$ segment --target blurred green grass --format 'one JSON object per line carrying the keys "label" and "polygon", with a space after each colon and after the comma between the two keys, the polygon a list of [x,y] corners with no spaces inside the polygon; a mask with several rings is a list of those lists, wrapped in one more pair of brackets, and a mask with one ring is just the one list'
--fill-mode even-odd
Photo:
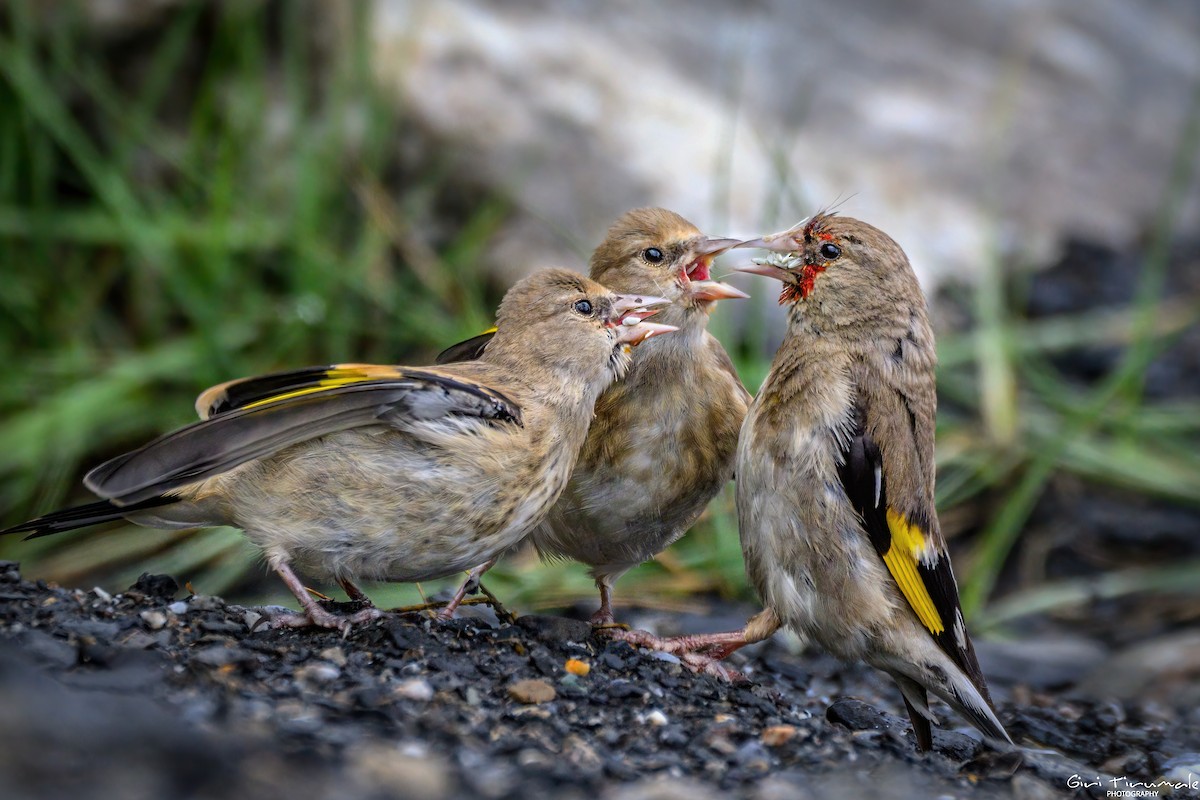
{"label": "blurred green grass", "polygon": [[[152,38],[99,43],[68,4],[56,5],[54,25],[31,3],[9,4],[0,25],[0,252],[6,282],[0,297],[0,349],[9,373],[0,386],[0,512],[6,525],[87,497],[77,481],[85,468],[189,419],[196,392],[228,378],[306,364],[353,361],[422,363],[443,346],[487,327],[502,290],[480,272],[479,257],[509,212],[505,198],[466,182],[452,152],[428,140],[371,78],[365,5],[345,4],[343,28],[314,37],[305,3],[184,4]],[[1030,586],[987,613],[999,577],[1045,487],[1061,473],[1176,503],[1200,506],[1200,401],[1147,402],[1140,389],[1151,358],[1200,318],[1196,298],[1163,298],[1162,278],[1181,195],[1194,176],[1199,110],[1193,110],[1148,248],[1135,307],[1030,322],[1011,306],[999,247],[973,291],[974,330],[941,340],[940,393],[954,408],[939,419],[939,502],[948,531],[976,529],[957,565],[967,610],[999,624],[1026,610],[1079,601],[1079,586]],[[201,592],[287,601],[238,532],[224,529],[173,534],[126,526],[28,542],[0,541],[0,555],[23,561],[28,575],[121,589],[144,571],[171,573]],[[747,598],[730,488],[717,498],[693,532],[661,557],[631,572],[618,586],[617,602],[682,606],[700,592]],[[580,564],[541,564],[527,555],[502,562],[487,578],[491,589],[519,609],[564,606],[594,593]],[[1116,371],[1095,387],[1078,387],[1056,372],[1048,357],[1099,342],[1122,346],[1126,354]],[[747,387],[757,388],[770,365],[765,326],[738,329],[719,311],[713,327],[731,349]],[[1106,592],[1172,590],[1200,584],[1200,565],[1173,566],[1106,576]],[[778,180],[763,191],[772,217],[809,207],[777,146]],[[368,591],[383,605],[412,604],[450,581],[422,586],[373,586]]]}

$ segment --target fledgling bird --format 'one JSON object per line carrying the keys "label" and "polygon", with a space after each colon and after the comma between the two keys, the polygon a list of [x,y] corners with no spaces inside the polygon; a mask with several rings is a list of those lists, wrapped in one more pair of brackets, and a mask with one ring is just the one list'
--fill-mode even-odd
{"label": "fledgling bird", "polygon": [[241,528],[301,603],[303,614],[279,617],[274,625],[314,625],[342,630],[380,613],[371,606],[351,616],[334,615],[313,601],[292,569],[340,582],[352,599],[365,600],[354,580],[421,581],[447,576],[490,560],[522,539],[542,519],[565,486],[587,433],[596,397],[630,367],[629,347],[674,327],[643,321],[663,299],[614,294],[599,284],[567,270],[542,270],[515,284],[499,306],[496,336],[480,360],[436,369],[349,364],[313,368],[235,381],[206,390],[196,403],[204,418],[88,472],[84,483],[104,500],[44,516],[7,530],[40,536],[124,517],[138,524],[166,528],[229,525]]}
{"label": "fledgling bird", "polygon": [[[660,552],[689,529],[713,497],[731,478],[738,433],[750,399],[722,345],[705,328],[718,299],[748,297],[736,288],[709,279],[711,260],[738,241],[708,237],[680,215],[662,208],[641,208],[625,213],[612,226],[590,260],[590,277],[619,292],[652,293],[672,301],[654,319],[680,328],[673,336],[653,339],[635,350],[630,371],[602,394],[595,407],[595,417],[566,490],[530,538],[543,557],[570,558],[589,565],[600,594],[600,607],[591,620],[597,625],[613,624],[612,585],[623,573]],[[486,335],[446,350],[445,358],[468,356],[486,343]]]}
{"label": "fledgling bird", "polygon": [[779,302],[788,308],[788,331],[743,424],[736,463],[739,529],[748,575],[765,607],[741,632],[677,638],[668,648],[685,652],[692,667],[703,667],[705,657],[719,659],[785,625],[846,661],[861,660],[890,674],[900,687],[921,751],[932,745],[928,691],[942,698],[994,743],[1012,743],[996,715],[961,612],[958,591],[934,506],[935,348],[923,294],[904,252],[888,235],[864,222],[823,212],[787,231],[739,244],[773,251],[770,257],[742,270],[766,275],[784,283]]}

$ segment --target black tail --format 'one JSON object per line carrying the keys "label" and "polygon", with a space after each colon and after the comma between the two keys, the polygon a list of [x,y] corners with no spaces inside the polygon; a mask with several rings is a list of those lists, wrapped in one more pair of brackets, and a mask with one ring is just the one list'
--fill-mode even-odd
{"label": "black tail", "polygon": [[96,524],[120,519],[132,512],[170,504],[176,502],[176,498],[165,498],[160,497],[127,506],[118,506],[106,500],[53,512],[21,524],[0,531],[0,535],[24,532],[31,532],[25,539],[33,539]]}

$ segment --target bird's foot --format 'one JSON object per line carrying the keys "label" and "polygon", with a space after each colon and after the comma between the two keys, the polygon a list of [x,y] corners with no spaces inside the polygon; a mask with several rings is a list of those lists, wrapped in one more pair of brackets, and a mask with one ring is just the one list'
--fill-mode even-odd
{"label": "bird's foot", "polygon": [[372,606],[360,609],[349,615],[335,614],[315,604],[303,612],[267,613],[266,618],[271,629],[317,627],[339,631],[345,637],[349,634],[353,626],[369,622],[384,616],[384,612]]}
{"label": "bird's foot", "polygon": [[614,629],[629,631],[630,627],[628,624],[616,622],[611,606],[603,605],[593,614],[589,621],[594,631],[598,631]]}
{"label": "bird's foot", "polygon": [[612,628],[596,628],[610,638],[628,643],[634,646],[665,653],[676,656],[685,667],[694,672],[706,674],[732,683],[748,681],[743,674],[724,665],[721,661],[736,648],[729,649],[728,635],[723,634],[705,635],[689,635],[670,637],[661,637],[642,630],[631,630],[627,628],[623,630]]}

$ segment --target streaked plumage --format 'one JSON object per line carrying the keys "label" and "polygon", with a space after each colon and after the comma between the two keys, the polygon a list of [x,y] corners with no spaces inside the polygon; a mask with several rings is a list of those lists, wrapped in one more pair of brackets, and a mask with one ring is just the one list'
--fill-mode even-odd
{"label": "streaked plumage", "polygon": [[350,622],[321,608],[307,595],[291,568],[340,582],[355,599],[361,598],[353,580],[421,581],[449,575],[487,561],[523,538],[556,500],[571,473],[598,395],[629,367],[628,347],[650,334],[674,329],[643,321],[631,310],[664,301],[615,295],[593,281],[564,270],[544,270],[516,284],[500,305],[496,336],[481,360],[447,367],[421,368],[348,364],[313,368],[230,382],[204,392],[196,403],[203,419],[95,468],[84,480],[103,502],[52,514],[5,531],[46,534],[123,516],[139,524],[169,528],[223,525],[240,527],[294,592],[306,612],[286,624],[310,623],[344,629]]}
{"label": "streaked plumage", "polygon": [[[732,287],[709,280],[710,261],[736,241],[708,237],[681,216],[661,208],[631,210],[616,221],[590,259],[590,276],[617,291],[655,294],[673,301],[654,318],[680,328],[677,333],[647,342],[635,351],[629,373],[600,396],[592,426],[566,490],[530,539],[544,556],[570,558],[588,564],[601,594],[601,606],[592,620],[598,624],[612,623],[611,586],[624,572],[661,552],[690,528],[716,493],[730,480],[738,432],[750,399],[721,344],[705,329],[716,299],[746,296]],[[486,334],[449,349],[442,358],[472,357],[486,344]]]}

